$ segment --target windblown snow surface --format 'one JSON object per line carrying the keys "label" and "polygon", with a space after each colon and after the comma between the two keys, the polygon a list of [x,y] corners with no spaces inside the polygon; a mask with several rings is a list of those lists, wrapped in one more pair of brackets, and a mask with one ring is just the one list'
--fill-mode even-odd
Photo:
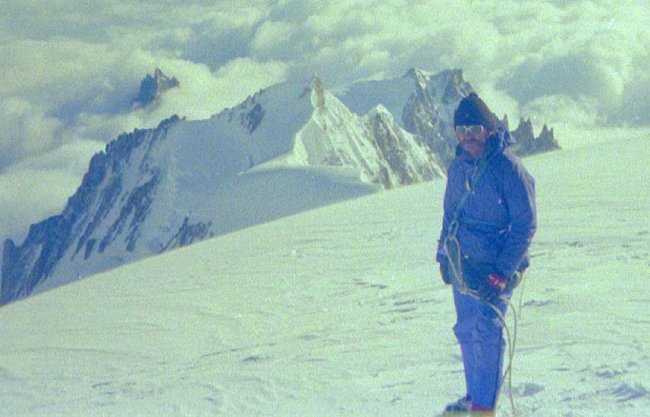
{"label": "windblown snow surface", "polygon": [[[447,402],[464,394],[462,366],[452,331],[454,312],[449,287],[442,286],[433,257],[440,228],[443,180],[377,193],[258,225],[129,265],[0,308],[0,415],[14,416],[435,416]],[[537,180],[539,228],[531,249],[532,266],[513,300],[519,315],[512,393],[518,416],[642,416],[650,410],[650,252],[648,138],[640,136],[526,158],[524,162]],[[506,388],[501,397],[497,415],[512,416]]]}

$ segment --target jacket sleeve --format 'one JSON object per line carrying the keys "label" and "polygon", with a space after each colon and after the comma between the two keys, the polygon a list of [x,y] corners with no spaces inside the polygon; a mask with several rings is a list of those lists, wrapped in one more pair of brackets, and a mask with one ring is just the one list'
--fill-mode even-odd
{"label": "jacket sleeve", "polygon": [[446,260],[447,254],[444,246],[444,242],[447,236],[448,231],[451,220],[452,215],[448,209],[449,189],[449,183],[447,183],[445,194],[443,202],[443,210],[444,210],[441,234],[438,242],[438,246],[436,254],[436,259],[438,263],[442,263]]}
{"label": "jacket sleeve", "polygon": [[510,226],[504,242],[503,248],[495,262],[496,271],[508,279],[512,277],[525,258],[532,239],[536,231],[536,201],[534,180],[520,163],[516,162],[507,165],[504,180],[504,198],[507,205],[510,219]]}

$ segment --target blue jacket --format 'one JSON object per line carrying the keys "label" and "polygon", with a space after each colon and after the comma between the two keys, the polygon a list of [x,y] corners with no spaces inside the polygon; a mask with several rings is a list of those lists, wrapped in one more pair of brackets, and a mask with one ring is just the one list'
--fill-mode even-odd
{"label": "blue jacket", "polygon": [[[448,169],[448,177],[444,200],[444,214],[442,230],[436,259],[440,262],[446,259],[445,242],[458,204],[466,190],[466,183],[472,183],[474,189],[462,206],[458,218],[458,227],[456,235],[463,257],[480,262],[492,264],[499,275],[510,280],[516,271],[523,271],[529,264],[528,249],[536,228],[536,211],[534,179],[525,169],[518,158],[506,149],[511,143],[508,132],[501,128],[488,139],[488,146],[486,151],[477,161],[458,145],[455,156]],[[487,165],[475,184],[473,182],[482,159]]]}

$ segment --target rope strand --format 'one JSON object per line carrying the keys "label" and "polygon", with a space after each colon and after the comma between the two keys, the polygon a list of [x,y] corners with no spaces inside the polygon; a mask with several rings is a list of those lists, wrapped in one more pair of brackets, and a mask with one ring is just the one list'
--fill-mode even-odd
{"label": "rope strand", "polygon": [[[460,245],[456,237],[458,223],[453,221],[450,225],[450,230],[444,242],[444,248],[448,258],[451,272],[454,280],[457,285],[460,292],[473,297],[489,305],[496,314],[505,331],[506,335],[508,350],[508,364],[503,374],[503,378],[508,377],[508,395],[513,417],[517,417],[513,396],[512,375],[513,363],[515,352],[518,324],[518,320],[517,313],[508,297],[502,296],[499,298],[505,302],[512,312],[514,329],[512,336],[504,314],[493,304],[481,299],[478,292],[469,288],[465,283],[462,269]],[[455,252],[450,252],[448,243],[451,242],[455,244],[456,248]],[[521,313],[523,294],[521,294],[519,302],[519,313]]]}

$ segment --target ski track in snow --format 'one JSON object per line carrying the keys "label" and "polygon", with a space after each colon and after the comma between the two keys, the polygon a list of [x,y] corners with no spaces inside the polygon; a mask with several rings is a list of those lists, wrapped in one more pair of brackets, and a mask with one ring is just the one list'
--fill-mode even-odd
{"label": "ski track in snow", "polygon": [[[452,332],[454,313],[449,289],[442,286],[433,257],[441,221],[443,180],[379,193],[306,212],[229,234],[98,275],[0,309],[0,410],[6,416],[295,416],[431,416],[463,393],[462,364]],[[640,416],[650,408],[650,356],[647,284],[650,273],[650,226],[647,221],[649,176],[643,138],[620,144],[614,141],[589,149],[573,149],[528,158],[523,162],[537,179],[539,228],[531,250],[532,266],[513,300],[519,319],[512,393],[519,416]],[[501,396],[498,416],[511,416],[506,390]]]}

